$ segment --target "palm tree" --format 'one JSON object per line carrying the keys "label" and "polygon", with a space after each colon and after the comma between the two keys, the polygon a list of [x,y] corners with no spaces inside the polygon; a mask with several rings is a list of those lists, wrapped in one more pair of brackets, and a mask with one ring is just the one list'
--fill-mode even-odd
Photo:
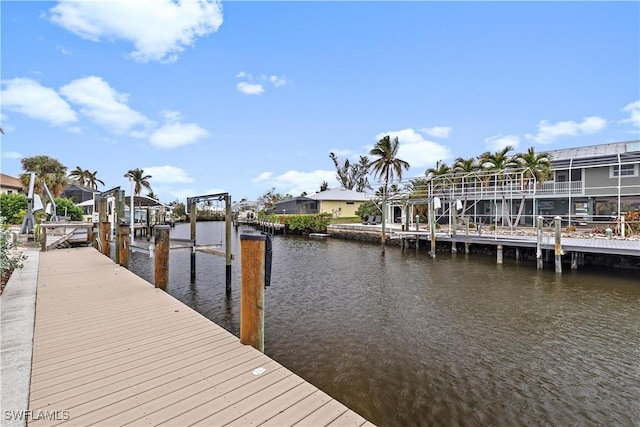
{"label": "palm tree", "polygon": [[33,171],[36,175],[34,186],[34,194],[39,194],[44,201],[44,188],[43,183],[46,183],[48,189],[53,197],[59,197],[64,191],[68,183],[68,180],[66,175],[67,167],[54,158],[44,155],[39,155],[31,157],[24,158],[20,161],[25,172],[19,177],[27,189],[30,183],[30,175]]}
{"label": "palm tree", "polygon": [[[463,190],[465,185],[465,177],[470,176],[474,172],[478,170],[479,166],[476,158],[466,158],[458,157],[454,162],[452,169],[455,172],[462,175],[462,184]],[[463,195],[463,202],[462,211],[463,215],[466,211],[467,201],[467,195],[466,191]],[[476,179],[475,177],[471,179],[471,182],[475,183]],[[470,182],[467,180],[467,186]]]}
{"label": "palm tree", "polygon": [[518,153],[514,156],[514,160],[518,162],[523,167],[527,169],[523,172],[525,178],[530,177],[535,178],[538,187],[541,187],[544,182],[551,175],[551,158],[550,154],[545,152],[539,153],[535,153],[534,147],[529,147],[526,153]]}
{"label": "palm tree", "polygon": [[151,192],[152,190],[151,186],[148,180],[153,177],[150,175],[144,175],[144,171],[142,169],[137,168],[129,171],[123,177],[132,179],[135,184],[134,191],[134,195],[140,195],[143,187]]}
{"label": "palm tree", "polygon": [[368,154],[376,159],[371,162],[371,167],[376,178],[383,178],[382,222],[381,242],[382,252],[384,256],[386,239],[385,230],[386,202],[390,182],[393,182],[396,177],[401,181],[403,169],[408,170],[410,166],[409,163],[397,157],[399,146],[399,141],[397,136],[392,141],[389,134],[377,142]]}
{"label": "palm tree", "polygon": [[[545,152],[539,153],[535,153],[534,147],[529,147],[526,153],[518,153],[513,157],[521,166],[525,168],[523,172],[523,180],[527,178],[531,178],[535,179],[537,187],[542,187],[544,182],[551,174],[551,155]],[[515,220],[515,224],[518,224],[524,206],[525,198],[525,193],[524,191],[520,202],[520,206]],[[535,214],[535,206],[534,208],[534,216]]]}
{"label": "palm tree", "polygon": [[92,172],[88,170],[85,170],[78,166],[74,170],[69,173],[69,178],[75,179],[79,184],[90,188],[96,190],[98,186],[97,184],[99,183],[104,186],[104,182],[96,177],[97,171]]}
{"label": "palm tree", "polygon": [[[507,169],[518,167],[518,162],[512,157],[507,155],[507,153],[513,150],[514,146],[507,146],[500,150],[494,153],[486,152],[479,156],[480,163],[482,168],[494,173],[495,184],[498,188],[502,183],[503,178]],[[510,211],[507,216],[507,221],[509,226],[512,226]],[[502,193],[502,200],[503,206],[506,206],[506,197],[503,191]]]}

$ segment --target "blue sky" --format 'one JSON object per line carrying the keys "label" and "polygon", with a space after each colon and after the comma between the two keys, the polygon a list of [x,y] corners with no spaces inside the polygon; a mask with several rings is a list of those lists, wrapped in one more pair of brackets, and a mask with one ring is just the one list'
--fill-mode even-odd
{"label": "blue sky", "polygon": [[412,165],[405,178],[420,176],[439,160],[450,164],[458,157],[471,157],[512,144],[518,152],[533,146],[537,151],[638,139],[640,131],[640,2],[225,2],[152,0],[132,2],[41,2],[1,1],[1,67],[2,173],[16,176],[21,173],[20,158],[43,154],[57,158],[71,170],[77,166],[97,172],[108,188],[120,185],[128,190],[127,169],[142,168],[151,176],[153,191],[165,202],[197,195],[229,191],[234,200],[257,198],[274,187],[281,193],[316,192],[323,181],[337,187],[330,151],[342,159],[366,155],[374,143],[386,134],[400,137],[400,157]]}

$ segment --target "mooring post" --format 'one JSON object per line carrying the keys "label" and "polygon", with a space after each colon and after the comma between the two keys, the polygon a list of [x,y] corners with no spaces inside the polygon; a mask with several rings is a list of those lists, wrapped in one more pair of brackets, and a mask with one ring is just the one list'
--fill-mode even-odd
{"label": "mooring post", "polygon": [[120,224],[124,221],[125,194],[124,190],[117,190],[115,193],[115,202],[116,204],[114,212],[115,238],[115,260],[119,262],[120,258],[121,242],[121,236],[119,232],[119,228]]}
{"label": "mooring post", "polygon": [[120,224],[119,226],[118,233],[119,237],[118,242],[119,247],[118,258],[118,264],[128,269],[129,267],[130,240],[130,229],[129,225],[125,224]]}
{"label": "mooring post", "polygon": [[241,295],[240,318],[240,343],[250,345],[262,352],[264,351],[264,304],[266,236],[261,234],[240,235],[241,243]]}
{"label": "mooring post", "polygon": [[561,254],[562,251],[561,246],[561,217],[557,215],[554,219],[555,223],[555,273],[562,273]]}
{"label": "mooring post", "polygon": [[503,245],[499,244],[497,246],[497,264],[502,264],[503,262]]}
{"label": "mooring post", "polygon": [[231,195],[226,195],[225,198],[225,251],[226,273],[226,295],[229,296],[231,295],[232,256],[231,249],[231,232],[232,210]]}
{"label": "mooring post", "polygon": [[436,231],[435,222],[435,210],[434,203],[432,200],[429,206],[429,210],[430,216],[429,220],[430,224],[430,228],[431,250],[431,254],[432,258],[436,258],[436,242],[435,229]]}
{"label": "mooring post", "polygon": [[40,236],[41,250],[42,252],[46,251],[47,245],[47,227],[41,225],[40,230]]}
{"label": "mooring post", "polygon": [[541,247],[542,235],[543,217],[538,215],[537,220],[537,252],[536,250],[537,268],[539,269],[543,269],[543,266],[544,262]]}
{"label": "mooring post", "polygon": [[170,225],[156,225],[154,228],[154,242],[155,246],[154,251],[154,263],[155,283],[155,287],[167,291],[167,288],[169,280],[169,258],[170,236]]}
{"label": "mooring post", "polygon": [[102,253],[106,256],[110,258],[110,241],[111,227],[111,223],[107,221],[101,222],[100,240],[102,247]]}
{"label": "mooring post", "polygon": [[572,252],[571,253],[571,269],[573,270],[577,270],[578,268],[578,252],[574,251]]}
{"label": "mooring post", "polygon": [[515,259],[518,260],[520,259],[520,251],[519,247],[515,247]]}
{"label": "mooring post", "polygon": [[197,220],[196,202],[192,201],[190,205],[190,236],[192,248],[190,258],[190,278],[191,282],[194,282],[196,277],[196,253],[195,249],[196,243],[196,218]]}
{"label": "mooring post", "polygon": [[470,253],[470,243],[468,242],[469,230],[469,217],[465,216],[464,218],[465,224],[465,235],[467,240],[465,243],[465,253],[468,254]]}

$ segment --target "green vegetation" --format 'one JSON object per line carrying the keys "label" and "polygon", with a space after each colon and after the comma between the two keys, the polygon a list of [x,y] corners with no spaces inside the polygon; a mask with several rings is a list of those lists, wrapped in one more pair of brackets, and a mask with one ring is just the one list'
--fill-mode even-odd
{"label": "green vegetation", "polygon": [[299,215],[293,215],[281,216],[278,218],[280,223],[283,223],[291,232],[300,234],[317,233],[323,233],[327,231],[327,227],[331,222],[333,216],[329,213],[319,213],[321,214]]}
{"label": "green vegetation", "polygon": [[3,224],[0,227],[0,269],[1,273],[0,290],[0,294],[14,269],[23,267],[23,262],[26,258],[26,256],[19,254],[12,254],[11,250],[14,246],[12,242],[11,235],[4,217],[0,217],[0,222]]}
{"label": "green vegetation", "polygon": [[81,207],[75,206],[72,200],[67,198],[56,198],[54,199],[56,206],[56,214],[59,216],[67,216],[72,221],[82,221],[83,217],[83,211]]}
{"label": "green vegetation", "polygon": [[8,224],[21,224],[27,210],[27,197],[23,194],[12,193],[14,194],[0,194],[0,211],[3,217],[3,221],[5,219]]}
{"label": "green vegetation", "polygon": [[363,221],[370,215],[375,215],[380,214],[380,210],[376,202],[370,200],[360,205],[356,211],[356,215]]}

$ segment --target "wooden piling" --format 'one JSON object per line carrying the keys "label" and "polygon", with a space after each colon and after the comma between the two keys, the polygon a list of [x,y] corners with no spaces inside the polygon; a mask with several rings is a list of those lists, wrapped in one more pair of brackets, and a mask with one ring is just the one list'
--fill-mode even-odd
{"label": "wooden piling", "polygon": [[129,225],[125,224],[120,224],[118,230],[118,237],[119,235],[118,243],[119,247],[118,258],[118,264],[128,269],[129,267],[130,240],[130,229]]}
{"label": "wooden piling", "polygon": [[197,216],[196,203],[194,200],[190,205],[190,238],[192,243],[192,249],[190,257],[190,279],[192,283],[195,281],[196,275],[196,253],[195,249],[196,241],[196,222]]}
{"label": "wooden piling", "polygon": [[47,228],[41,226],[40,231],[41,229],[40,236],[41,250],[42,252],[46,251],[47,245]]}
{"label": "wooden piling", "polygon": [[225,274],[226,280],[226,295],[229,296],[231,295],[232,261],[231,240],[232,207],[231,198],[231,195],[226,195],[225,198],[225,256],[226,270]]}
{"label": "wooden piling", "polygon": [[266,236],[256,234],[240,235],[241,243],[241,295],[240,318],[240,343],[250,345],[262,352],[264,351],[264,298],[265,276],[265,258]]}
{"label": "wooden piling", "polygon": [[561,245],[561,219],[558,215],[554,218],[555,224],[555,244],[554,248],[555,256],[555,273],[562,273],[561,252],[562,252]]}
{"label": "wooden piling", "polygon": [[[469,217],[465,216],[464,218],[465,226],[465,235],[468,239],[469,233]],[[470,244],[467,240],[464,245],[465,245],[465,253],[468,254],[470,253]]]}
{"label": "wooden piling", "polygon": [[169,283],[169,258],[170,236],[170,226],[166,225],[156,225],[154,228],[155,247],[154,252],[154,263],[155,283],[155,287],[167,291],[168,281]]}
{"label": "wooden piling", "polygon": [[435,232],[436,228],[435,223],[435,210],[434,203],[432,200],[429,206],[430,219],[429,217],[430,228],[431,252],[432,259],[436,257],[436,239]]}
{"label": "wooden piling", "polygon": [[543,269],[543,264],[544,264],[542,252],[541,247],[542,235],[543,217],[538,215],[537,220],[537,250],[536,254],[537,264],[537,269]]}
{"label": "wooden piling", "polygon": [[578,253],[574,251],[571,254],[571,269],[573,270],[577,270],[578,268]]}
{"label": "wooden piling", "polygon": [[102,248],[102,252],[105,256],[110,257],[110,241],[111,227],[111,223],[107,221],[101,222],[100,236],[100,240]]}
{"label": "wooden piling", "polygon": [[503,262],[503,245],[499,244],[497,246],[497,264],[502,264]]}

